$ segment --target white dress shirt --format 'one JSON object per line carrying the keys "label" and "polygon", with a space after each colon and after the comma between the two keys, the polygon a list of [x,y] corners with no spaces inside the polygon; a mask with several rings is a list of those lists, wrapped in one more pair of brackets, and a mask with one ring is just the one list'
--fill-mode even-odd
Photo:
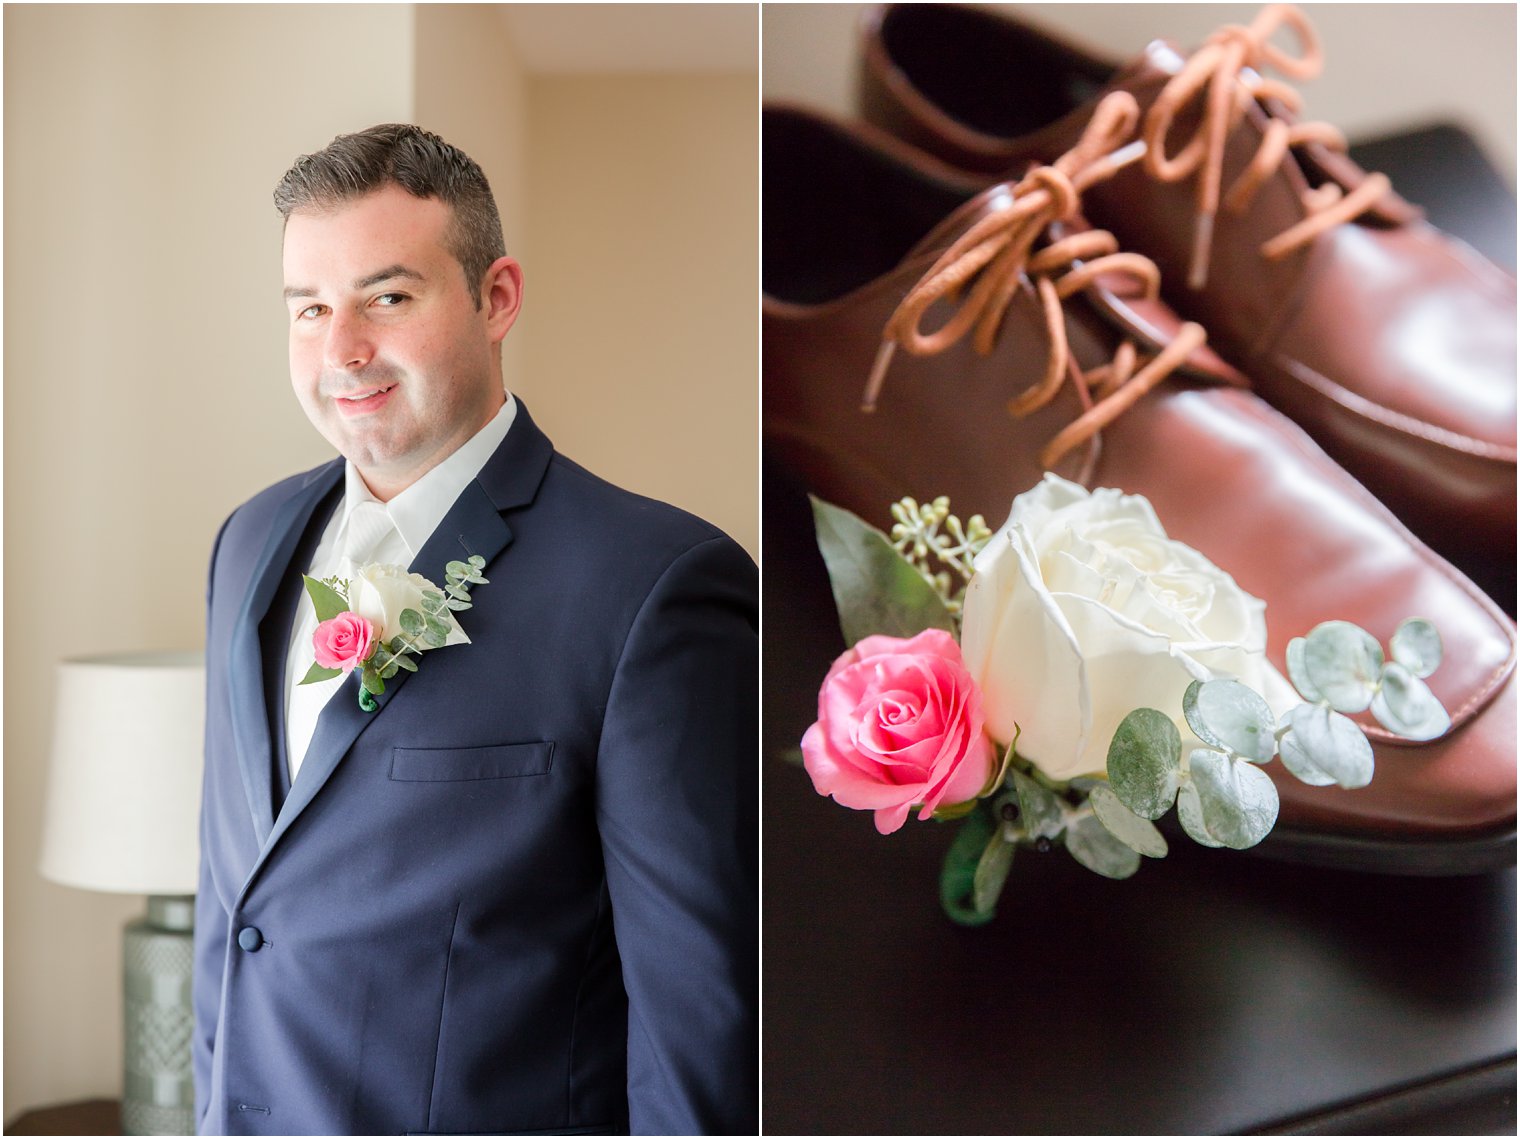
{"label": "white dress shirt", "polygon": [[[350,517],[359,503],[375,503],[388,515],[393,527],[364,558],[365,563],[388,563],[408,567],[465,488],[469,486],[504,439],[515,418],[516,401],[510,393],[496,416],[447,458],[385,504],[378,503],[352,462],[345,463],[345,495],[326,527],[306,573],[319,581],[331,576],[350,577],[355,570],[343,555]],[[307,685],[299,684],[315,661],[312,636],[318,623],[312,602],[303,589],[288,648],[285,672],[286,739],[292,784],[296,777],[324,705],[344,684],[346,675]],[[418,568],[427,578],[441,584],[444,578],[444,566]]]}

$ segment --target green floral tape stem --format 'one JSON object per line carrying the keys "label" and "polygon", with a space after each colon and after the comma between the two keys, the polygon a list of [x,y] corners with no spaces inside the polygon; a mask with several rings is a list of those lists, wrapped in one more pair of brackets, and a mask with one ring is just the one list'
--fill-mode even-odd
{"label": "green floral tape stem", "polygon": [[940,899],[943,910],[950,919],[960,925],[971,927],[984,925],[995,916],[995,903],[978,910],[976,885],[977,869],[990,840],[997,838],[998,827],[989,810],[978,804],[978,808],[965,818],[945,855],[940,876]]}

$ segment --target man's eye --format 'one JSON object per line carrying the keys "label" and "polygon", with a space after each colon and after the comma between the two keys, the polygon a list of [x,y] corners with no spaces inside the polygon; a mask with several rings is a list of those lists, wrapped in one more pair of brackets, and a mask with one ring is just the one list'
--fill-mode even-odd
{"label": "man's eye", "polygon": [[325,306],[318,304],[313,304],[299,311],[296,315],[296,319],[301,320],[309,320],[314,319],[322,313]]}
{"label": "man's eye", "polygon": [[395,307],[399,305],[407,298],[404,294],[396,293],[389,293],[378,296],[374,302],[384,307]]}

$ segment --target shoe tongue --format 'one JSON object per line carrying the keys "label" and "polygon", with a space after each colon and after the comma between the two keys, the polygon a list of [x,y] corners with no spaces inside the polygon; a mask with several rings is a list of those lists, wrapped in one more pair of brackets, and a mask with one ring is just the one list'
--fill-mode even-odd
{"label": "shoe tongue", "polygon": [[[1101,279],[1081,293],[1102,319],[1122,334],[1159,348],[1174,338],[1182,322],[1164,301],[1144,299],[1110,292],[1106,280]],[[1015,199],[1012,183],[1000,183],[986,189],[960,206],[926,234],[905,256],[903,265],[939,255],[975,224],[991,213],[1008,209]],[[1194,378],[1239,387],[1249,386],[1245,378],[1205,344],[1190,353],[1181,368]],[[1078,220],[1071,224],[1074,229],[1087,229],[1088,223]]]}

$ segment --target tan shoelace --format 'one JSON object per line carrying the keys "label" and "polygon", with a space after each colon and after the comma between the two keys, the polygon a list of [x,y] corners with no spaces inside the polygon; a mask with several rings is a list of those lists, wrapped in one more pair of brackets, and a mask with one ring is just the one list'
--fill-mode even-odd
{"label": "tan shoelace", "polygon": [[[1302,102],[1294,87],[1259,74],[1266,65],[1295,80],[1307,80],[1319,74],[1323,61],[1319,40],[1307,17],[1293,5],[1279,4],[1265,7],[1250,26],[1229,25],[1214,33],[1166,85],[1148,112],[1142,134],[1146,145],[1145,167],[1158,181],[1179,181],[1202,169],[1198,185],[1198,212],[1188,284],[1196,290],[1206,283],[1215,217],[1219,207],[1226,136],[1255,98],[1276,99],[1296,115]],[[1304,193],[1305,218],[1260,246],[1268,260],[1279,260],[1332,227],[1356,217],[1379,200],[1391,188],[1387,176],[1373,172],[1349,194],[1330,182]],[[1345,137],[1332,125],[1320,122],[1288,123],[1272,117],[1256,154],[1225,195],[1223,205],[1232,212],[1243,212],[1267,178],[1275,171],[1291,146],[1314,141],[1336,151],[1346,151]],[[1206,85],[1208,89],[1199,128],[1174,158],[1166,157],[1166,140],[1175,117]],[[1266,41],[1284,25],[1297,34],[1302,54],[1294,58]]]}
{"label": "tan shoelace", "polygon": [[[981,356],[991,352],[1003,314],[1027,273],[1040,299],[1051,346],[1044,378],[1009,402],[1009,413],[1022,418],[1051,402],[1069,377],[1086,411],[1048,442],[1039,456],[1043,467],[1051,468],[1072,449],[1088,441],[1170,374],[1207,337],[1199,324],[1185,323],[1171,343],[1137,370],[1139,354],[1134,343],[1124,340],[1108,364],[1083,372],[1070,357],[1062,301],[1108,274],[1121,274],[1138,282],[1148,299],[1157,296],[1160,272],[1152,261],[1136,253],[1120,252],[1111,233],[1093,230],[1059,238],[1035,253],[1033,243],[1053,224],[1076,217],[1082,190],[1140,158],[1140,144],[1123,147],[1139,121],[1138,103],[1127,93],[1115,92],[1100,103],[1077,145],[1051,165],[1034,169],[1015,185],[1007,202],[971,226],[934,263],[889,317],[862,402],[862,411],[873,411],[896,347],[920,356],[941,353],[974,328],[972,345]],[[958,292],[975,278],[968,294],[944,326],[926,334],[918,327],[928,309],[941,298]]]}

